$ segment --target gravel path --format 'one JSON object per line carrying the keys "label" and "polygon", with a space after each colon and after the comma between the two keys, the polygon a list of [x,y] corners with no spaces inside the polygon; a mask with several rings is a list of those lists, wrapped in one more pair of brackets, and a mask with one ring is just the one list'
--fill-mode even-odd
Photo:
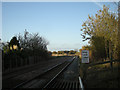
{"label": "gravel path", "polygon": [[63,71],[60,75],[47,86],[47,88],[52,88],[56,89],[57,88],[67,90],[73,89],[73,90],[81,88],[80,87],[78,79],[79,75],[78,60],[80,60],[76,57],[72,63]]}
{"label": "gravel path", "polygon": [[77,60],[79,59],[75,59],[70,65],[67,69],[66,67],[66,70],[60,75],[60,79],[61,78],[67,81],[77,81],[79,76],[78,67],[78,61]]}

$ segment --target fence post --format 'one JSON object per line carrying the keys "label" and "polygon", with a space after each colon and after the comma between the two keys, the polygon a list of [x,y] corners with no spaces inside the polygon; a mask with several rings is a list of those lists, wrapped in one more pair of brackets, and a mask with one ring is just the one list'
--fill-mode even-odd
{"label": "fence post", "polygon": [[112,53],[111,52],[110,61],[110,66],[112,70],[113,68],[112,57]]}
{"label": "fence post", "polygon": [[2,68],[2,72],[6,71],[5,70],[4,66],[5,68],[4,61],[4,56],[2,51],[2,56],[3,54],[1,61],[2,59],[2,66],[1,64]]}
{"label": "fence post", "polygon": [[87,63],[84,63],[83,74],[83,83],[86,84],[87,73],[88,65]]}

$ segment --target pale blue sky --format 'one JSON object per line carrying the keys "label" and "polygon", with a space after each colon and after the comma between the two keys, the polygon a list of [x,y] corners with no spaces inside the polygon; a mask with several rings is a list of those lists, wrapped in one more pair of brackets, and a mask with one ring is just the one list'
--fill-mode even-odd
{"label": "pale blue sky", "polygon": [[[41,2],[26,2],[20,3],[22,2],[17,3],[9,2],[3,2],[2,5],[2,40],[5,41],[9,41],[14,35],[18,35],[19,33],[23,34],[25,29],[27,29],[28,32],[33,33],[38,33],[49,41],[48,50],[54,51],[57,50],[63,50],[80,49],[82,46],[87,44],[87,42],[82,42],[82,38],[80,34],[82,33],[80,30],[82,27],[83,22],[87,20],[88,14],[90,15],[94,15],[96,14],[98,10],[100,10],[103,3],[102,2],[99,6],[97,3],[91,2],[75,2],[77,3],[71,2],[60,2],[62,3],[48,2],[45,3]],[[108,5],[109,5],[109,3],[105,3]]]}

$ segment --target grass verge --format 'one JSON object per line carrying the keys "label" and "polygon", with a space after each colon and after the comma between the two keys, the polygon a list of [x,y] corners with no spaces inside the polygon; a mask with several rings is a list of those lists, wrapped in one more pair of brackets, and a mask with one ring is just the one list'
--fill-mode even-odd
{"label": "grass verge", "polygon": [[113,63],[113,69],[110,68],[110,63],[103,64],[91,66],[88,65],[90,64],[86,64],[80,63],[80,75],[81,77],[85,88],[119,88],[120,86],[120,73],[119,75],[120,69],[120,63],[116,62],[117,63]]}

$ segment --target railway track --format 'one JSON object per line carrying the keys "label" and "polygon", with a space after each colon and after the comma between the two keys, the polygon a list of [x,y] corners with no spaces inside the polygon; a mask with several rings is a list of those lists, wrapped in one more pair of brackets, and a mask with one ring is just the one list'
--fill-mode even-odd
{"label": "railway track", "polygon": [[65,72],[66,68],[67,68],[71,65],[73,64],[71,63],[76,63],[76,57],[73,57],[72,60],[66,61],[63,63],[57,65],[49,69],[42,74],[37,76],[37,77],[34,78],[28,81],[22,83],[18,85],[11,89],[12,90],[25,88],[29,89],[30,88],[34,89],[33,88],[37,89],[35,88],[40,88],[44,90],[44,89],[51,88],[64,88],[68,89],[69,88],[80,89],[82,88],[83,90],[83,86],[81,86],[82,81],[81,83],[80,78],[76,78],[78,79],[74,81],[68,80],[61,78],[61,75]]}
{"label": "railway track", "polygon": [[[56,89],[56,88],[68,90],[68,89],[79,90],[84,90],[84,89],[81,78],[80,79],[79,73],[77,76],[77,74],[73,72],[73,71],[77,72],[73,69],[77,69],[77,65],[76,67],[73,65],[77,64],[77,60],[74,60],[73,63],[72,62],[68,68],[67,66],[67,69],[62,72],[56,77],[52,80],[45,86],[44,85],[44,89],[48,89],[51,88]],[[69,74],[65,76],[65,73],[66,75],[68,71],[69,73]],[[71,74],[70,72],[71,70]],[[69,76],[70,75],[72,76]]]}

